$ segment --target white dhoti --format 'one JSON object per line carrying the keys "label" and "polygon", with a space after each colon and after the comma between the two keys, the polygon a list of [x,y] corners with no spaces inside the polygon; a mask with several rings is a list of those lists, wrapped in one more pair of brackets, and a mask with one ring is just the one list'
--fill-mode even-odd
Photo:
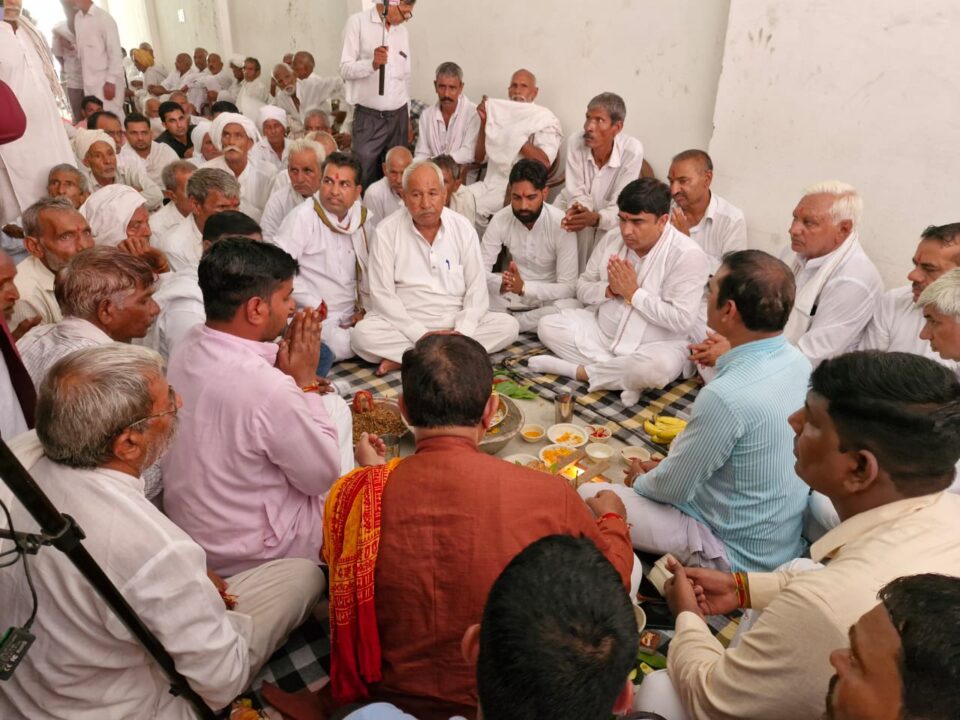
{"label": "white dhoti", "polygon": [[[565,309],[577,309],[583,306],[576,298],[564,298],[546,302],[541,305],[533,305],[528,309],[517,307],[515,303],[511,303],[510,299],[499,293],[499,281],[495,290],[491,285],[490,296],[490,312],[507,313],[518,321],[520,332],[536,332],[540,320],[545,317],[556,314]],[[517,296],[511,296],[514,300]]]}
{"label": "white dhoti", "polygon": [[338,446],[340,454],[340,475],[342,476],[350,472],[355,466],[352,436],[353,431],[352,422],[352,414],[344,399],[335,393],[329,393],[322,396],[323,405],[333,422],[338,434]]}
{"label": "white dhoti", "polygon": [[590,391],[611,389],[622,390],[641,390],[649,388],[662,388],[681,374],[688,354],[685,341],[665,341],[648,343],[640,346],[636,352],[629,355],[618,356],[609,351],[613,340],[603,334],[592,311],[585,309],[575,309],[544,317],[536,328],[542,343],[560,358],[584,366],[588,374]]}
{"label": "white dhoti", "polygon": [[[369,312],[366,317],[355,326],[352,333],[352,347],[356,354],[370,362],[380,362],[383,358],[399,363],[405,350],[413,347],[413,342],[385,318]],[[516,340],[519,330],[517,320],[507,314],[489,312],[482,317],[475,331],[469,334],[490,353],[501,350]],[[453,329],[453,318],[442,318],[434,323],[425,323],[430,331]]]}
{"label": "white dhoti", "polygon": [[322,334],[322,340],[332,352],[337,362],[349,359],[355,356],[354,352],[351,345],[351,340],[353,329],[352,327],[344,328],[337,325],[335,321],[328,321],[323,323]]}
{"label": "white dhoti", "polygon": [[723,544],[708,527],[671,505],[657,502],[641,496],[632,489],[621,484],[605,483],[586,483],[577,490],[584,501],[604,490],[614,491],[621,499],[626,509],[632,544],[637,551],[661,555],[671,552],[683,565],[712,568],[729,572],[730,567]]}

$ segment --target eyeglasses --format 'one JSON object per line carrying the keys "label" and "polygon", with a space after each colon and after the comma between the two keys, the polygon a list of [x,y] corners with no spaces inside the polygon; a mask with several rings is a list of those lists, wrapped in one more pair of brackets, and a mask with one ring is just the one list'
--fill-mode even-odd
{"label": "eyeglasses", "polygon": [[173,386],[169,386],[168,394],[171,406],[171,409],[158,413],[153,414],[146,416],[126,425],[123,429],[128,429],[153,419],[170,415],[176,416],[178,412],[177,394]]}

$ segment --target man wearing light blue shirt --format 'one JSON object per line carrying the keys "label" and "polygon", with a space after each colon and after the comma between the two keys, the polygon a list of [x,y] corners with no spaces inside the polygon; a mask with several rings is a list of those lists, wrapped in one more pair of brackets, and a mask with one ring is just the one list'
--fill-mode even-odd
{"label": "man wearing light blue shirt", "polygon": [[808,489],[794,472],[793,433],[786,418],[804,402],[811,366],[806,357],[783,337],[782,332],[794,304],[795,286],[792,272],[784,263],[761,251],[747,250],[729,254],[708,284],[708,326],[730,339],[732,348],[718,360],[716,378],[701,390],[692,408],[690,421],[664,461],[633,462],[624,485],[590,484],[580,488],[584,498],[611,489],[623,498],[627,510],[633,544],[639,550],[658,554],[670,552],[683,563],[744,571],[771,570],[803,553],[802,520]]}

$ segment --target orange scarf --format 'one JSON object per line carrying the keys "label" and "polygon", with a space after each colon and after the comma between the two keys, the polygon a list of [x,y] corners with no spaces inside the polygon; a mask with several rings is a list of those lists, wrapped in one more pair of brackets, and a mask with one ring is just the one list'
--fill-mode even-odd
{"label": "orange scarf", "polygon": [[331,689],[335,702],[342,704],[360,701],[369,697],[368,685],[381,680],[381,653],[374,599],[374,575],[380,539],[382,495],[389,476],[401,459],[394,459],[385,465],[357,468],[336,482],[325,503],[323,555],[330,568]]}

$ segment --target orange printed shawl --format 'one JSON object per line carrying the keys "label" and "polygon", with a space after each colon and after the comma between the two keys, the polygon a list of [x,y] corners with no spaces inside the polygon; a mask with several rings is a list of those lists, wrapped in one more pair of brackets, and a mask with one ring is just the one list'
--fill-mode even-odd
{"label": "orange printed shawl", "polygon": [[330,570],[331,689],[334,700],[341,704],[363,700],[369,696],[368,686],[381,680],[381,652],[374,598],[374,575],[380,540],[382,495],[389,476],[401,459],[394,459],[385,465],[357,468],[336,482],[325,503],[323,554]]}

